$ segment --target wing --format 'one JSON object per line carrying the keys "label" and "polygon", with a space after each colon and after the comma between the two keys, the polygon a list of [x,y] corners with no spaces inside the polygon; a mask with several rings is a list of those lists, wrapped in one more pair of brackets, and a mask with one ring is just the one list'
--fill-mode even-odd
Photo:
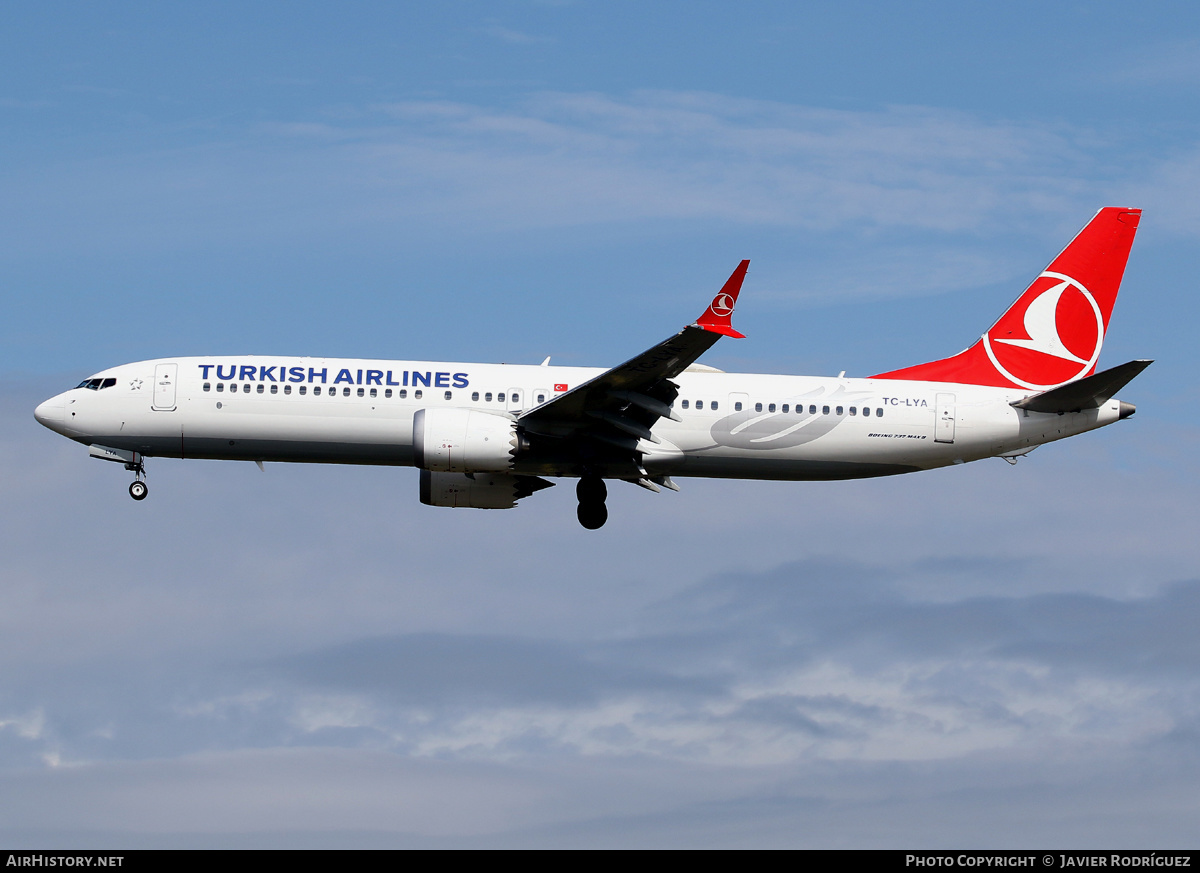
{"label": "wing", "polygon": [[573,458],[577,471],[636,481],[647,478],[638,441],[661,442],[650,430],[661,417],[680,419],[670,408],[678,393],[678,386],[672,381],[723,336],[743,337],[731,327],[730,319],[750,261],[743,260],[699,319],[675,335],[618,366],[517,417],[526,434],[555,444],[546,447],[551,455]]}

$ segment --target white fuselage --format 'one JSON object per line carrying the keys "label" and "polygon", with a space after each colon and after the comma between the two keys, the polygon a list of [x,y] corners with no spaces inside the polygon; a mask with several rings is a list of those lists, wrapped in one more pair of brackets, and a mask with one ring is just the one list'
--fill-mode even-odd
{"label": "white fuselage", "polygon": [[[40,422],[81,443],[164,457],[396,465],[414,465],[413,419],[420,409],[463,408],[512,418],[606,371],[596,368],[283,357],[234,356],[153,360],[118,366],[95,375],[116,381],[108,387],[71,389],[37,407]],[[646,471],[655,475],[803,480],[859,478],[928,469],[992,456],[1021,454],[1035,446],[1115,422],[1121,407],[1115,398],[1094,409],[1058,415],[1023,411],[1009,405],[1030,392],[951,383],[724,373],[695,366],[674,379],[681,391],[672,408],[681,421],[662,418],[651,429],[658,442],[640,440]],[[537,454],[516,460],[513,473],[553,476],[580,475],[571,464]]]}

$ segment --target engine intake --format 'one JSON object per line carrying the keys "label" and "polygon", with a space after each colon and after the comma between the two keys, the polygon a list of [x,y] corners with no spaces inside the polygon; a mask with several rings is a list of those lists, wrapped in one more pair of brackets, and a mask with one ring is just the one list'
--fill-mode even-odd
{"label": "engine intake", "polygon": [[416,411],[413,423],[414,464],[423,469],[438,472],[466,473],[477,472],[501,472],[511,469],[515,458],[522,445],[522,439],[515,422],[507,417],[466,409],[427,409]]}

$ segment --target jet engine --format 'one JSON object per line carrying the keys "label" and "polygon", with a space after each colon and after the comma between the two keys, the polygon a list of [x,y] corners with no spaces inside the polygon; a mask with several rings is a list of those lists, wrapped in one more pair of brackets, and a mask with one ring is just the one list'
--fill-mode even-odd
{"label": "jet engine", "polygon": [[469,508],[498,509],[513,508],[518,500],[546,487],[551,487],[553,483],[539,477],[496,473],[451,473],[420,470],[420,499],[423,504],[434,506]]}
{"label": "jet engine", "polygon": [[510,418],[485,412],[463,409],[425,409],[416,411],[413,423],[414,464],[424,470],[451,473],[498,472],[510,469],[523,441],[515,422]]}

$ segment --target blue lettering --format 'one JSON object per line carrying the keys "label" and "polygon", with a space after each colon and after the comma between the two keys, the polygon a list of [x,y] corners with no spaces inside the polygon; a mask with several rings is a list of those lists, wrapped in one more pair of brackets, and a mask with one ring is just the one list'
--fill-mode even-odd
{"label": "blue lettering", "polygon": [[230,380],[235,378],[237,371],[236,365],[231,365],[229,375],[224,375],[222,365],[217,365],[216,370],[217,378],[221,380]]}
{"label": "blue lettering", "polygon": [[208,373],[210,369],[212,369],[214,365],[198,365],[202,371],[202,379],[206,381],[209,377]]}
{"label": "blue lettering", "polygon": [[357,380],[356,384],[360,385],[363,384],[363,370],[359,369],[357,372]]}
{"label": "blue lettering", "polygon": [[392,378],[393,375],[391,369],[386,373],[387,379],[385,383],[388,386],[398,386],[402,383],[394,382]]}
{"label": "blue lettering", "polygon": [[366,370],[366,384],[382,385],[383,370]]}
{"label": "blue lettering", "polygon": [[409,384],[409,371],[403,371],[403,385],[406,386]]}
{"label": "blue lettering", "polygon": [[246,365],[242,365],[240,371],[239,380],[245,380],[254,381],[257,369],[257,366]]}
{"label": "blue lettering", "polygon": [[288,372],[289,373],[288,382],[303,382],[305,376],[303,367],[292,367]]}
{"label": "blue lettering", "polygon": [[431,386],[431,374],[427,372],[423,374],[415,371],[412,372],[413,385],[423,385],[427,387]]}
{"label": "blue lettering", "polygon": [[265,367],[260,368],[260,381],[267,381],[276,382],[274,375],[275,366]]}
{"label": "blue lettering", "polygon": [[468,376],[464,373],[456,373],[453,377],[453,387],[458,388],[466,388],[469,384]]}
{"label": "blue lettering", "polygon": [[444,388],[449,387],[449,381],[450,373],[440,372],[435,374],[435,381],[434,383],[436,387]]}
{"label": "blue lettering", "polygon": [[327,379],[327,369],[324,368],[319,371],[309,368],[308,373],[308,382],[313,382],[316,375],[319,375],[321,383],[324,384]]}
{"label": "blue lettering", "polygon": [[334,381],[334,384],[338,384],[344,382],[350,384],[354,384],[354,380],[348,369],[341,369]]}

